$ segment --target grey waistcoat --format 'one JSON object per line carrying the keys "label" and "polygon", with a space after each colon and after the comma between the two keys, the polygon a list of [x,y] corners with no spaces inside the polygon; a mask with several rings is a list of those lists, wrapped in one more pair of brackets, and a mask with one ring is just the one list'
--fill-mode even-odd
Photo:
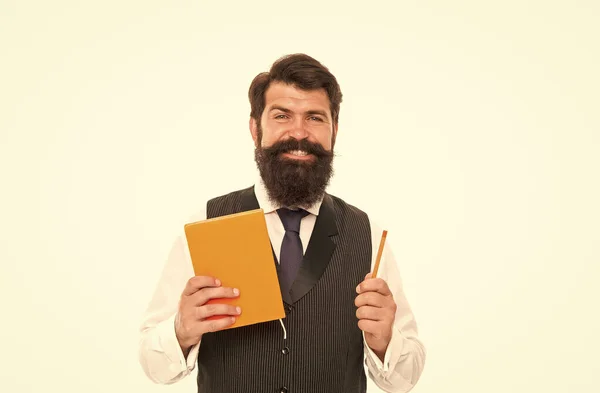
{"label": "grey waistcoat", "polygon": [[[298,275],[290,293],[282,293],[287,317],[283,319],[287,332],[286,340],[279,320],[207,334],[202,337],[198,359],[198,393],[204,393],[366,393],[366,377],[364,369],[364,351],[362,333],[358,327],[355,308],[356,287],[370,270],[372,252],[369,220],[366,214],[336,197],[326,194],[322,205]],[[260,208],[252,187],[212,199],[207,204],[207,219]]]}

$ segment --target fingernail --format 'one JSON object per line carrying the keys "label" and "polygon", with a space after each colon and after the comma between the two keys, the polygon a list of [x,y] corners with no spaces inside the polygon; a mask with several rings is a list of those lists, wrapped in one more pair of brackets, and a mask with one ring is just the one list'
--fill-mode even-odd
{"label": "fingernail", "polygon": [[219,286],[221,285],[221,281],[218,279],[216,279],[215,282],[216,285]]}
{"label": "fingernail", "polygon": [[358,287],[357,285],[356,292],[359,293],[361,292],[360,284]]}
{"label": "fingernail", "polygon": [[234,287],[233,292],[235,296],[239,295],[239,291],[236,287],[235,289]]}
{"label": "fingernail", "polygon": [[241,308],[240,307],[236,307],[236,312],[239,314],[241,314]]}

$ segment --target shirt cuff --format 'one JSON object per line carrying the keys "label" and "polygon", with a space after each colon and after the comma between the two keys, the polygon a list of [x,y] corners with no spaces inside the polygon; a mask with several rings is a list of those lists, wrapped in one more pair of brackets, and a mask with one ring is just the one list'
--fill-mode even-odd
{"label": "shirt cuff", "polygon": [[383,363],[380,359],[367,344],[363,331],[363,336],[367,365],[373,374],[386,380],[394,370],[397,363],[401,355],[402,351],[403,342],[401,333],[394,327],[392,331],[392,336],[385,353]]}
{"label": "shirt cuff", "polygon": [[179,374],[180,372],[186,373],[191,371],[194,369],[199,349],[199,343],[193,346],[190,350],[186,360],[185,358],[178,341],[175,332],[175,315],[162,322],[157,327],[158,334],[155,336],[156,340],[153,344],[153,349],[164,354],[168,358],[170,362],[169,368],[171,372]]}

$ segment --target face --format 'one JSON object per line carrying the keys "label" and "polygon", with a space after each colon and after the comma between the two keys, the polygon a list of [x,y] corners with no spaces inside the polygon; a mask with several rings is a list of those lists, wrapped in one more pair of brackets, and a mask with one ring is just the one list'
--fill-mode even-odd
{"label": "face", "polygon": [[[313,91],[305,91],[283,83],[276,82],[271,84],[265,95],[265,107],[261,119],[262,136],[259,132],[255,119],[251,119],[251,130],[254,141],[262,147],[268,147],[276,143],[287,139],[306,140],[312,143],[321,145],[326,151],[331,151],[337,130],[337,125],[334,125],[330,109],[330,102],[326,92],[322,89]],[[285,158],[300,160],[310,160],[315,158],[308,155],[288,154]]]}
{"label": "face", "polygon": [[280,204],[289,207],[310,206],[322,196],[333,172],[332,167],[333,149],[337,128],[332,119],[329,100],[325,90],[306,91],[281,83],[272,83],[265,95],[265,107],[259,124],[254,119],[250,119],[250,128],[255,145],[255,157],[257,165],[271,199]]}

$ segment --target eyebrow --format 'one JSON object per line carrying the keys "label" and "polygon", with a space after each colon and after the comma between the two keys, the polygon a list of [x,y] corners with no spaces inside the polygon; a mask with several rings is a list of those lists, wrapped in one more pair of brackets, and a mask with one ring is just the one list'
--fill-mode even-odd
{"label": "eyebrow", "polygon": [[[305,112],[306,114],[313,115],[320,115],[326,118],[328,118],[328,116],[326,112],[322,110],[310,110]],[[270,109],[269,112],[276,110],[283,111],[281,112],[288,113],[292,113],[292,110],[289,109],[282,106],[277,105],[273,105]]]}

